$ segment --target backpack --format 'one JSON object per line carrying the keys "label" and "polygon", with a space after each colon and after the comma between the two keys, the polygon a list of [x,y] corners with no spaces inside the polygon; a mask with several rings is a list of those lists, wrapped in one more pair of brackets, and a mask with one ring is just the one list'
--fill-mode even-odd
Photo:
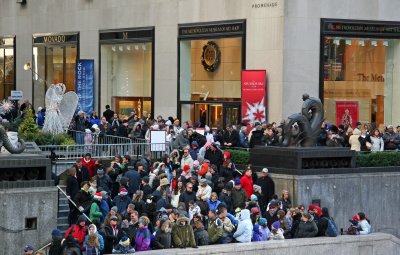
{"label": "backpack", "polygon": [[333,219],[333,218],[329,217],[331,218],[327,218],[328,220],[328,226],[326,232],[325,231],[326,236],[333,237],[339,236],[338,235],[338,229]]}

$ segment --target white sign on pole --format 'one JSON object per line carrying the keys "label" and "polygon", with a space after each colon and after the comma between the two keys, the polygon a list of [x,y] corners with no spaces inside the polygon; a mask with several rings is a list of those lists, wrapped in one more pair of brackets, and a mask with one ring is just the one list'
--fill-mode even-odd
{"label": "white sign on pole", "polygon": [[150,133],[151,152],[158,151],[166,151],[166,131],[160,130],[151,130]]}
{"label": "white sign on pole", "polygon": [[10,100],[22,100],[23,98],[23,92],[18,90],[11,90],[11,93]]}

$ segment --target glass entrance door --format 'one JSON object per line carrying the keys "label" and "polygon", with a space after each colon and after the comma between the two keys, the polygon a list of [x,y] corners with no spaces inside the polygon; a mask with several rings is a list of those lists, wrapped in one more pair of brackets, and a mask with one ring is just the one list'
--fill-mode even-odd
{"label": "glass entrance door", "polygon": [[240,112],[241,108],[239,104],[237,104],[232,105],[228,105],[224,106],[224,126],[226,126],[228,124],[234,125],[239,124],[241,111]]}

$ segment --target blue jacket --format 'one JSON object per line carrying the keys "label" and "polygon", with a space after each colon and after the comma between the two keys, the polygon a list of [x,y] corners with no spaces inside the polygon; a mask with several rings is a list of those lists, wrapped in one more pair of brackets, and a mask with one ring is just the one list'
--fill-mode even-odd
{"label": "blue jacket", "polygon": [[125,177],[128,178],[129,182],[128,190],[129,194],[134,194],[139,189],[140,181],[141,180],[140,175],[136,170],[132,169],[125,173]]}
{"label": "blue jacket", "polygon": [[121,215],[125,215],[128,206],[131,202],[132,200],[127,196],[123,196],[119,195],[114,198],[113,203],[114,206],[117,206],[118,210],[118,213]]}
{"label": "blue jacket", "polygon": [[100,209],[101,213],[102,211],[103,216],[101,220],[101,222],[103,222],[110,210],[110,208],[107,202],[108,201],[102,200],[101,202]]}
{"label": "blue jacket", "polygon": [[214,202],[209,199],[208,199],[207,203],[208,203],[209,210],[216,210],[221,202],[218,200],[214,201]]}
{"label": "blue jacket", "polygon": [[41,111],[42,112],[39,112],[36,122],[36,124],[40,127],[42,127],[44,124],[45,117],[45,113]]}

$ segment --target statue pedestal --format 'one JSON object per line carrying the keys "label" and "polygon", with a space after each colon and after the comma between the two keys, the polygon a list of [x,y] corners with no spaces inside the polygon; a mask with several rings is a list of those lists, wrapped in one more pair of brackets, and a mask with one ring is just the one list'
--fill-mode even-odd
{"label": "statue pedestal", "polygon": [[318,147],[271,147],[257,146],[250,150],[250,159],[255,170],[260,170],[264,167],[266,167],[273,173],[297,175],[318,174],[318,173],[325,174],[347,172],[351,169],[355,168],[355,159],[356,153],[348,148]]}

